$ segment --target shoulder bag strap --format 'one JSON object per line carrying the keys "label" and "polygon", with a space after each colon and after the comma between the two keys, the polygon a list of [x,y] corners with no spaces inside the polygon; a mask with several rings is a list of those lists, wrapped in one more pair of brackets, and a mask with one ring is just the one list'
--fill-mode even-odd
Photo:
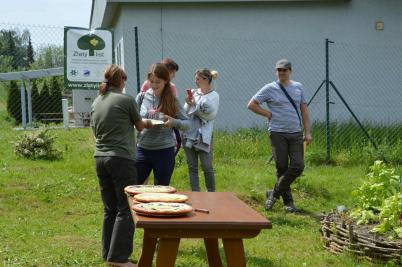
{"label": "shoulder bag strap", "polygon": [[292,98],[290,97],[288,93],[283,86],[283,85],[278,82],[277,83],[281,89],[288,99],[290,103],[291,103],[295,110],[299,119],[299,122],[301,126],[301,119],[296,105]]}

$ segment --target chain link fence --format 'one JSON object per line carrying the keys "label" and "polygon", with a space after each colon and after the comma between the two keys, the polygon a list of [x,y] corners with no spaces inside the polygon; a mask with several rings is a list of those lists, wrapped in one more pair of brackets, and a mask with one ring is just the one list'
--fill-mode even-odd
{"label": "chain link fence", "polygon": [[[1,85],[0,83],[2,110],[6,112],[6,117],[11,120],[14,127],[20,127],[25,121],[22,114],[27,115],[28,111],[32,111],[29,117],[29,127],[36,127],[40,124],[47,125],[51,123],[57,123],[62,122],[62,104],[61,100],[63,97],[68,98],[72,93],[65,90],[63,84],[62,69],[64,63],[63,46],[63,27],[5,24],[0,24],[0,71],[3,75],[0,77]],[[39,75],[48,77],[35,79],[29,77]],[[41,75],[40,70],[50,70]],[[21,97],[21,91],[25,91],[25,97]],[[56,73],[52,70],[57,68],[61,70]],[[36,70],[34,74],[27,72]]]}
{"label": "chain link fence", "polygon": [[[313,128],[314,147],[328,152],[329,147],[333,151],[365,147],[400,146],[402,141],[402,114],[399,106],[402,99],[402,90],[398,89],[402,82],[402,77],[399,73],[402,67],[401,56],[402,44],[363,44],[335,42],[329,45],[329,86],[327,92],[326,83],[326,62],[325,39],[307,42],[294,40],[277,40],[272,36],[250,39],[228,36],[201,35],[197,33],[181,33],[154,31],[138,28],[138,47],[136,47],[134,27],[126,27],[115,32],[115,58],[119,60],[128,73],[126,92],[134,96],[138,91],[138,82],[142,83],[151,64],[167,57],[172,58],[181,66],[174,81],[178,89],[178,97],[183,103],[186,88],[194,87],[194,73],[196,69],[205,67],[219,71],[219,78],[213,83],[221,98],[219,114],[216,120],[216,129],[234,131],[240,128],[251,128],[255,130],[262,130],[266,128],[266,122],[260,117],[247,110],[247,102],[263,85],[276,79],[274,69],[274,65],[277,60],[284,57],[293,62],[292,79],[301,82],[305,87]],[[0,24],[0,73],[8,73],[27,70],[63,67],[63,27],[53,27]],[[33,127],[42,126],[63,127],[62,98],[67,98],[70,116],[68,122],[70,128],[87,126],[84,120],[76,121],[72,107],[71,92],[65,88],[62,75],[31,80],[29,85],[32,91]],[[0,82],[0,104],[1,120],[9,121],[8,126],[17,128],[21,126],[21,98],[20,94],[21,80]],[[139,52],[139,58],[134,54],[137,48]],[[327,111],[327,93],[329,109]],[[139,60],[139,70],[136,69]]]}
{"label": "chain link fence", "polygon": [[[402,92],[399,88],[402,78],[399,73],[402,67],[400,56],[402,45],[381,43],[374,44],[334,42],[330,44],[326,55],[326,39],[316,40],[309,42],[293,40],[275,40],[271,36],[252,39],[222,36],[204,35],[197,33],[179,33],[142,30],[139,28],[140,80],[145,78],[147,69],[152,63],[165,57],[172,57],[181,67],[174,80],[179,91],[179,97],[183,102],[185,96],[184,89],[194,85],[194,70],[204,67],[217,70],[220,74],[214,85],[221,97],[219,113],[215,124],[218,129],[232,131],[239,128],[266,129],[266,122],[260,117],[247,110],[246,106],[251,97],[265,84],[276,79],[274,65],[277,60],[284,57],[290,59],[293,64],[292,79],[301,82],[305,87],[313,128],[313,146],[330,158],[329,151],[337,152],[355,149],[357,154],[364,147],[371,149],[390,149],[401,144],[402,134],[402,115],[399,111],[399,103],[402,98]],[[135,51],[133,28],[125,28],[122,39],[129,47],[125,55],[125,68],[135,77],[135,55],[129,51]],[[326,56],[328,56],[329,75],[328,84],[328,94],[326,87]],[[134,81],[130,86],[133,91],[137,88]]]}

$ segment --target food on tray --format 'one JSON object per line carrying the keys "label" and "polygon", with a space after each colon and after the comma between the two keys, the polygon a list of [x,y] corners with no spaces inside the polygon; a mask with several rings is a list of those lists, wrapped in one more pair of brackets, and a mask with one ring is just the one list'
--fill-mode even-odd
{"label": "food on tray", "polygon": [[175,202],[180,203],[185,202],[189,199],[188,198],[187,196],[182,194],[166,193],[140,193],[142,194],[138,194],[133,197],[135,201],[142,202]]}
{"label": "food on tray", "polygon": [[193,211],[193,209],[190,205],[182,203],[160,202],[151,202],[147,203],[140,203],[133,206],[133,210],[139,214],[141,215],[150,216],[176,216],[185,215]]}
{"label": "food on tray", "polygon": [[177,191],[176,188],[172,187],[172,186],[152,185],[131,185],[124,188],[125,192],[131,195],[134,195],[142,193],[174,193]]}

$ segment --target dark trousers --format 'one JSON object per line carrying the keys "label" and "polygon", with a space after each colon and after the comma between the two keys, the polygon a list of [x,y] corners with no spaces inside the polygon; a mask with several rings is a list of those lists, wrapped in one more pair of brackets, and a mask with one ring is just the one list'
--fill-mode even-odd
{"label": "dark trousers", "polygon": [[300,176],[304,169],[303,135],[301,132],[297,133],[290,133],[270,132],[270,138],[273,156],[276,164],[277,176],[277,181],[274,188],[273,196],[276,198],[282,197],[285,205],[293,203],[293,199],[290,186],[298,176]]}
{"label": "dark trousers", "polygon": [[138,181],[141,185],[148,178],[152,170],[154,174],[154,185],[169,185],[171,177],[173,173],[175,165],[175,148],[171,147],[163,149],[153,150],[145,149],[137,146],[136,159],[136,165],[138,173]]}
{"label": "dark trousers", "polygon": [[123,158],[115,157],[96,157],[96,170],[99,181],[101,195],[104,207],[104,212],[102,236],[102,256],[105,261],[118,262],[127,262],[133,250],[133,246],[134,224],[128,204],[124,189],[128,185],[137,184],[137,174],[135,166],[135,161]]}

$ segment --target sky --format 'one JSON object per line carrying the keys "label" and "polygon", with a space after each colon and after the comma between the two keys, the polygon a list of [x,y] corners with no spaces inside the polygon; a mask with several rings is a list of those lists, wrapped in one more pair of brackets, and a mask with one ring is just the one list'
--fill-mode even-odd
{"label": "sky", "polygon": [[88,28],[91,12],[92,0],[0,0],[1,13],[0,18],[0,23],[34,25],[59,26],[75,26]]}

